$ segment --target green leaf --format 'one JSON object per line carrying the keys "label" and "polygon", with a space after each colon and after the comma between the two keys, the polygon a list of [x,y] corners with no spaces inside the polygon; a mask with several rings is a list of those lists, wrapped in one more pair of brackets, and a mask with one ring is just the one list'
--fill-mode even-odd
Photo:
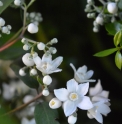
{"label": "green leaf", "polygon": [[115,35],[118,31],[122,30],[122,24],[118,22],[113,22],[115,23],[107,23],[105,26],[106,29],[110,35]]}
{"label": "green leaf", "polygon": [[122,56],[120,52],[121,51],[117,51],[115,57],[115,63],[117,67],[121,70],[122,64]]}
{"label": "green leaf", "polygon": [[0,7],[0,15],[11,3],[15,0],[0,0],[3,2],[3,6]]}
{"label": "green leaf", "polygon": [[10,64],[12,65],[10,66],[15,73],[25,84],[31,88],[33,88],[38,89],[39,85],[38,81],[36,79],[29,75],[29,71],[25,76],[21,76],[20,77],[19,72],[20,67],[15,63],[12,63],[14,64]]}
{"label": "green leaf", "polygon": [[122,30],[121,30],[117,32],[114,37],[114,44],[117,48],[118,44],[122,41]]}
{"label": "green leaf", "polygon": [[104,57],[109,55],[113,53],[119,49],[117,48],[110,48],[112,49],[108,49],[97,53],[95,54],[94,55],[94,56],[99,57]]}
{"label": "green leaf", "polygon": [[59,124],[59,122],[55,120],[58,118],[58,113],[56,109],[52,109],[49,107],[49,103],[45,102],[42,103],[38,103],[40,104],[36,105],[34,113],[35,118],[36,122],[36,124]]}
{"label": "green leaf", "polygon": [[[11,60],[15,59],[19,57],[26,52],[23,50],[23,44],[19,41],[17,41],[17,42],[8,48],[1,52],[0,53],[0,59],[6,60],[10,60],[11,58]],[[10,39],[13,35],[13,33],[12,33],[8,35],[6,34],[2,34],[2,37],[0,39],[0,45],[1,47],[4,43],[5,44],[6,41]]]}
{"label": "green leaf", "polygon": [[118,4],[118,8],[122,10],[122,0],[119,0]]}

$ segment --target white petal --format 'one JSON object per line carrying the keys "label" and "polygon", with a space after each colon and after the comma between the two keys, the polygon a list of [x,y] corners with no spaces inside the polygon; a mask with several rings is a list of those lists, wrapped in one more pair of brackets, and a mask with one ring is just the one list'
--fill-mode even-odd
{"label": "white petal", "polygon": [[92,101],[101,101],[108,102],[109,100],[109,99],[99,96],[94,96],[93,98],[92,96]]}
{"label": "white petal", "polygon": [[83,84],[79,84],[77,92],[79,93],[77,94],[81,94],[83,97],[88,91],[89,87],[89,83],[85,83]]}
{"label": "white petal", "polygon": [[58,68],[54,70],[50,70],[46,73],[49,74],[59,72],[61,72],[63,70]]}
{"label": "white petal", "polygon": [[96,86],[89,89],[89,94],[90,96],[94,96],[102,92],[102,88],[100,80],[97,81],[99,82],[95,85]]}
{"label": "white petal", "polygon": [[38,56],[37,56],[33,58],[34,62],[37,66],[41,66],[41,58]]}
{"label": "white petal", "polygon": [[106,115],[111,112],[110,108],[105,104],[101,104],[98,108],[98,111],[104,115]]}
{"label": "white petal", "polygon": [[80,73],[84,73],[82,74],[86,73],[87,69],[87,66],[85,65],[83,66],[78,68],[77,72]]}
{"label": "white petal", "polygon": [[103,91],[98,95],[106,98],[108,98],[109,94],[109,91]]}
{"label": "white petal", "polygon": [[51,63],[52,61],[52,55],[50,55],[45,54],[42,56],[42,60],[43,62],[47,62]]}
{"label": "white petal", "polygon": [[91,78],[94,72],[91,70],[89,70],[86,74],[84,78],[86,79],[86,80]]}
{"label": "white petal", "polygon": [[87,116],[91,119],[93,119],[94,118],[90,112],[87,112]]}
{"label": "white petal", "polygon": [[76,107],[75,103],[69,100],[65,101],[67,102],[64,102],[63,106],[65,115],[66,115],[66,117],[71,115],[71,114],[75,112],[77,107]]}
{"label": "white petal", "polygon": [[87,110],[93,108],[93,106],[92,102],[91,102],[89,97],[85,96],[84,96],[82,100],[78,105],[79,108],[85,110]]}
{"label": "white petal", "polygon": [[74,65],[71,63],[70,64],[70,65],[74,71],[74,75],[76,73],[76,69]]}
{"label": "white petal", "polygon": [[97,111],[95,118],[99,123],[103,123],[103,119],[102,115],[98,112]]}
{"label": "white petal", "polygon": [[58,57],[52,61],[52,64],[53,68],[51,69],[54,69],[58,67],[61,63],[63,61],[63,57]]}
{"label": "white petal", "polygon": [[76,92],[78,87],[78,83],[73,79],[72,79],[68,81],[67,84],[67,90],[70,92]]}
{"label": "white petal", "polygon": [[55,90],[54,89],[54,93],[57,98],[61,101],[66,101],[68,98],[68,94],[69,94],[67,89],[63,88]]}

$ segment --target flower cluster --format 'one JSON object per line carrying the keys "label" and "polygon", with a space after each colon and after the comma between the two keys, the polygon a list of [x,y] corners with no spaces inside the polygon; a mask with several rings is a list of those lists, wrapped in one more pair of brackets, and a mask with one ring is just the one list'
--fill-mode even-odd
{"label": "flower cluster", "polygon": [[93,0],[87,0],[87,4],[85,10],[85,12],[89,13],[87,15],[88,18],[93,18],[95,19],[93,23],[94,26],[93,29],[94,32],[98,32],[99,30],[100,25],[104,25],[103,24],[111,21],[112,23],[116,21],[116,16],[121,18],[121,12],[119,12],[118,8],[118,4],[119,0],[112,1],[112,0],[107,1],[107,2],[103,0],[99,0],[99,1],[102,5],[101,6],[97,6],[95,5],[95,1]]}
{"label": "flower cluster", "polygon": [[[47,86],[51,84],[52,82],[52,77],[51,79],[50,74],[62,71],[63,70],[58,68],[58,67],[61,63],[63,61],[63,57],[60,56],[53,60],[52,59],[52,54],[55,54],[57,51],[55,47],[52,47],[50,46],[58,42],[59,41],[55,38],[50,41],[46,44],[45,44],[41,42],[32,41],[32,40],[25,38],[23,38],[22,41],[23,45],[24,44],[23,48],[24,50],[28,50],[31,49],[31,53],[26,53],[22,58],[23,63],[27,66],[22,68],[21,68],[19,72],[19,73],[21,76],[25,76],[26,74],[25,70],[28,68],[30,68],[30,74],[31,76],[35,76],[39,77],[39,75],[37,71],[38,69],[41,72],[44,77],[43,78],[43,83],[44,87],[43,92],[42,92],[44,96],[48,96],[49,94],[49,92]],[[37,46],[38,50],[44,51],[44,53],[41,59],[40,57],[39,57],[37,52],[34,51],[34,47]]]}
{"label": "flower cluster", "polygon": [[[108,97],[108,92],[103,90],[102,89],[100,82],[99,80],[97,84],[95,87],[96,88],[90,88],[90,91],[89,88],[89,82],[95,82],[95,80],[89,80],[93,74],[93,70],[91,70],[87,72],[87,68],[85,65],[81,67],[80,66],[76,72],[76,70],[73,64],[70,64],[74,71],[74,79],[69,80],[67,83],[67,89],[65,88],[55,89],[54,91],[55,97],[49,103],[50,108],[55,109],[56,109],[62,106],[64,111],[65,116],[68,117],[68,123],[71,124],[75,124],[77,120],[77,112],[78,108],[82,110],[87,110],[88,112],[87,114],[90,119],[93,118],[95,118],[98,122],[103,123],[102,114],[106,116],[110,111],[109,105],[110,105]],[[90,97],[86,96],[86,95],[89,89],[90,95],[89,93]]]}

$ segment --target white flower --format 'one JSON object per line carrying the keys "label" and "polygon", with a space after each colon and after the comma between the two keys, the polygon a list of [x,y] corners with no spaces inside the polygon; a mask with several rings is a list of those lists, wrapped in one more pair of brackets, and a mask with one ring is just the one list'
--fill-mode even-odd
{"label": "white flower", "polygon": [[[109,106],[104,103],[104,101],[98,102],[93,104],[94,107],[89,110],[89,109],[87,115],[90,119],[95,118],[99,123],[103,123],[103,117],[101,116],[104,115],[104,116],[107,116],[108,113],[110,113],[112,111],[110,110]],[[102,115],[101,114],[102,114]]]}
{"label": "white flower", "polygon": [[34,62],[30,53],[26,53],[22,58],[23,63],[27,66],[33,66],[34,64]]}
{"label": "white flower", "polygon": [[28,25],[28,29],[27,29],[29,33],[33,33],[31,34],[36,33],[38,32],[38,26],[33,23],[31,23]]}
{"label": "white flower", "polygon": [[62,104],[61,101],[56,98],[53,98],[49,103],[50,108],[55,109],[59,108]]}
{"label": "white flower", "polygon": [[89,70],[87,73],[87,66],[84,65],[84,66],[78,68],[78,70],[76,70],[76,69],[72,63],[70,63],[70,65],[74,71],[74,78],[78,83],[91,82],[95,82],[95,80],[91,80],[93,79],[89,80],[92,76],[94,72],[92,71],[94,70]]}
{"label": "white flower", "polygon": [[91,109],[93,106],[91,102],[89,97],[85,96],[88,91],[89,85],[89,83],[79,84],[78,86],[78,83],[73,79],[72,79],[68,81],[67,84],[67,89],[63,88],[55,90],[54,91],[55,96],[61,101],[64,102],[63,105],[64,112],[66,116],[70,116],[72,114],[76,111],[77,107],[81,109],[86,110]]}
{"label": "white flower", "polygon": [[26,118],[22,118],[21,123],[22,124],[36,124],[35,119],[34,118],[30,120],[29,120]]}
{"label": "white flower", "polygon": [[108,2],[107,8],[108,12],[112,14],[116,14],[118,10],[117,3],[113,2]]}
{"label": "white flower", "polygon": [[34,57],[33,59],[36,65],[36,68],[39,70],[45,75],[53,73],[62,71],[62,69],[57,68],[61,63],[63,61],[63,57],[58,57],[52,61],[52,56],[50,55],[44,54],[42,58],[42,59],[38,56]]}
{"label": "white flower", "polygon": [[68,123],[71,124],[75,124],[77,120],[77,117],[76,117],[72,115],[71,114],[68,118]]}
{"label": "white flower", "polygon": [[89,90],[89,95],[91,96],[91,100],[94,101],[101,101],[102,100],[108,102],[109,101],[108,97],[109,95],[109,91],[107,91],[103,90],[101,84],[100,80],[98,80],[98,83],[94,86],[96,87],[91,87]]}

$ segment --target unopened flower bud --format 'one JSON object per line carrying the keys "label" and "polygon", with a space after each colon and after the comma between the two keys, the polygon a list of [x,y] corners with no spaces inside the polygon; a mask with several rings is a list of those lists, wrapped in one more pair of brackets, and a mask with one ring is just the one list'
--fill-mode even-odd
{"label": "unopened flower bud", "polygon": [[34,76],[37,75],[37,70],[35,69],[31,69],[30,74]]}
{"label": "unopened flower bud", "polygon": [[37,48],[40,50],[44,50],[45,48],[45,44],[41,42],[37,44]]}
{"label": "unopened flower bud", "polygon": [[26,38],[22,38],[21,42],[25,44],[27,42]]}
{"label": "unopened flower bud", "polygon": [[55,47],[50,47],[49,49],[50,53],[55,54],[57,51]]}
{"label": "unopened flower bud", "polygon": [[5,22],[3,18],[0,18],[0,26],[4,26],[5,24]]}
{"label": "unopened flower bud", "polygon": [[33,66],[34,64],[34,62],[32,58],[30,53],[26,53],[22,58],[23,63],[27,66]]}
{"label": "unopened flower bud", "polygon": [[95,32],[95,33],[99,32],[99,30],[97,26],[93,27],[93,32]]}
{"label": "unopened flower bud", "polygon": [[77,120],[77,117],[76,117],[72,115],[71,114],[68,118],[68,123],[71,124],[75,124]]}
{"label": "unopened flower bud", "polygon": [[113,2],[108,2],[107,8],[108,12],[112,14],[116,14],[118,10],[117,3]]}
{"label": "unopened flower bud", "polygon": [[21,0],[14,0],[14,4],[17,6],[20,6],[21,4]]}
{"label": "unopened flower bud", "polygon": [[37,33],[38,32],[38,28],[37,25],[33,24],[35,23],[30,23],[28,26],[28,30],[27,28],[28,32],[29,32],[33,34],[33,33]]}
{"label": "unopened flower bud", "polygon": [[3,6],[3,2],[1,0],[0,2],[0,6]]}
{"label": "unopened flower bud", "polygon": [[53,38],[50,42],[53,44],[59,43],[58,42],[57,38]]}
{"label": "unopened flower bud", "polygon": [[47,76],[44,76],[43,81],[44,84],[49,85],[52,83],[52,79],[49,75],[45,75]]}
{"label": "unopened flower bud", "polygon": [[3,27],[2,28],[2,33],[7,33],[9,31],[7,27],[5,26]]}
{"label": "unopened flower bud", "polygon": [[29,47],[26,43],[23,47],[24,50],[26,51],[30,49],[30,45]]}
{"label": "unopened flower bud", "polygon": [[103,25],[104,20],[102,16],[97,16],[96,20],[96,24],[97,23],[101,25]]}
{"label": "unopened flower bud", "polygon": [[42,92],[42,93],[44,96],[48,96],[49,94],[49,90],[48,89],[44,89]]}
{"label": "unopened flower bud", "polygon": [[89,12],[87,15],[87,18],[91,18],[91,14]]}
{"label": "unopened flower bud", "polygon": [[21,76],[25,76],[26,75],[25,70],[21,68],[19,71],[19,75]]}
{"label": "unopened flower bud", "polygon": [[49,103],[50,108],[55,109],[59,108],[62,104],[60,100],[56,98],[53,98]]}

